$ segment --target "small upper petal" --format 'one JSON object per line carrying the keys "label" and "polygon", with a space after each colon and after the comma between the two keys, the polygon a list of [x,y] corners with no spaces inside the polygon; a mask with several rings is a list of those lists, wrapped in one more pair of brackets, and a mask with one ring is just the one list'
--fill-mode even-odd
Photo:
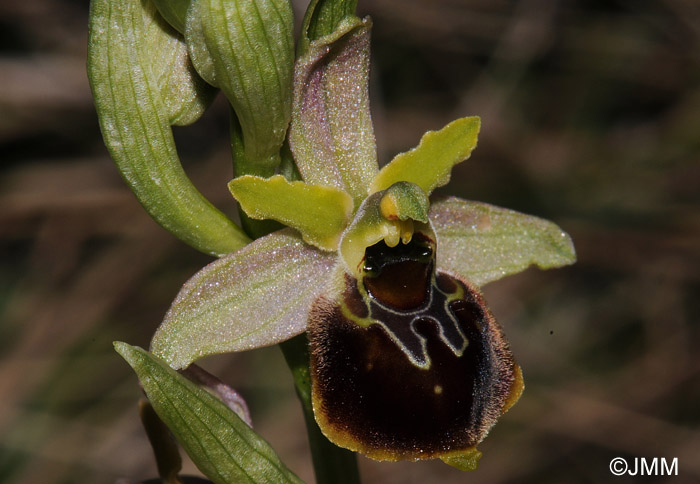
{"label": "small upper petal", "polygon": [[377,174],[370,189],[370,193],[386,189],[397,182],[406,181],[417,185],[429,195],[435,188],[448,184],[453,166],[467,159],[476,146],[478,133],[480,129],[480,117],[465,117],[453,121],[438,131],[430,131],[424,134],[417,147],[398,155]]}

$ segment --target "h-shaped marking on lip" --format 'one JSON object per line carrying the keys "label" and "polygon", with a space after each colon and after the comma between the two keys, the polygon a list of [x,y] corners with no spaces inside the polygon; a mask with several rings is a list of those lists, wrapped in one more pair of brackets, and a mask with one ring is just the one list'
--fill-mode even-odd
{"label": "h-shaped marking on lip", "polygon": [[413,364],[422,369],[430,369],[431,361],[427,351],[427,338],[419,333],[416,328],[416,324],[421,320],[433,321],[439,329],[439,336],[443,343],[458,357],[462,356],[468,344],[468,340],[459,326],[457,319],[449,308],[449,303],[460,297],[461,288],[454,294],[447,294],[437,288],[434,275],[432,276],[429,293],[425,303],[418,308],[408,311],[401,311],[388,307],[372,297],[368,297],[369,303],[370,317],[374,323],[383,327],[387,334],[392,340],[406,355]]}

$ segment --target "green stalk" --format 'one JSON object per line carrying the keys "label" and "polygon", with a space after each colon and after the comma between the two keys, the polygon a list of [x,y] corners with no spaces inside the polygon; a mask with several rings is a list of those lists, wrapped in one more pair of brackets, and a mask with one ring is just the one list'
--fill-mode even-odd
{"label": "green stalk", "polygon": [[310,374],[308,340],[305,333],[280,344],[283,353],[294,379],[296,391],[302,406],[304,414],[317,484],[360,484],[360,477],[355,453],[338,447],[329,441],[322,433],[316,422],[313,411],[311,399],[311,379]]}

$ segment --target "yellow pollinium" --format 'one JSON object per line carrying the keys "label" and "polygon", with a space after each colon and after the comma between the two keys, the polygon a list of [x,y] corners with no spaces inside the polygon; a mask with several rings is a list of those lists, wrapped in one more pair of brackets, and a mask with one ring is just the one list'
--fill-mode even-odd
{"label": "yellow pollinium", "polygon": [[385,192],[381,198],[379,205],[380,211],[383,217],[389,220],[395,220],[399,219],[399,208],[397,202],[398,202],[397,198],[394,193],[389,192],[387,193]]}
{"label": "yellow pollinium", "polygon": [[400,207],[400,199],[397,198],[395,191],[387,190],[383,195],[379,203],[379,210],[382,216],[386,221],[385,225],[386,230],[386,234],[384,238],[386,244],[390,247],[395,247],[400,241],[406,244],[410,242],[412,238],[414,230],[413,220],[409,217],[402,220]]}

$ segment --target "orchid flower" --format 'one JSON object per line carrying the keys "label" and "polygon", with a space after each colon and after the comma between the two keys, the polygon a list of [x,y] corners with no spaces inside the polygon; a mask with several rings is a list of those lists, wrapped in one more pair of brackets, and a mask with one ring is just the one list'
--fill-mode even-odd
{"label": "orchid flower", "polygon": [[[425,134],[414,149],[399,155],[379,169],[368,96],[370,20],[354,17],[354,2],[337,2],[337,9],[322,10],[333,2],[313,1],[307,14],[299,57],[291,63],[291,11],[287,2],[275,0],[238,2],[258,10],[260,25],[238,33],[251,49],[222,60],[237,27],[217,0],[154,3],[175,32],[149,6],[145,11],[133,0],[121,0],[125,8],[115,10],[107,0],[93,0],[91,43],[91,77],[106,140],[122,172],[152,216],[180,237],[212,254],[222,255],[185,283],[152,339],[150,354],[119,342],[116,349],[134,366],[156,410],[169,406],[170,424],[184,428],[185,447],[201,454],[206,469],[208,452],[197,450],[216,427],[216,445],[232,437],[220,427],[228,425],[244,436],[246,425],[224,415],[213,396],[200,393],[175,373],[208,355],[248,350],[281,343],[306,332],[309,340],[313,414],[324,435],[337,445],[377,460],[439,459],[461,469],[475,469],[481,454],[476,448],[496,422],[519,398],[525,385],[502,330],[485,303],[479,286],[534,265],[547,269],[573,263],[575,256],[570,237],[551,222],[494,206],[452,197],[430,199],[434,190],[449,183],[452,167],[468,158],[476,146],[481,119],[466,116]],[[231,134],[237,175],[227,186],[249,220],[273,220],[287,226],[248,243],[241,229],[201,200],[197,191],[183,183],[168,125],[196,120],[208,103],[202,79],[224,90],[237,116]],[[260,452],[276,473],[281,465],[268,447],[244,437],[241,452]],[[122,59],[132,91],[123,94],[108,77]],[[159,378],[171,381],[174,393],[196,396],[196,405],[178,406],[177,398],[163,393]],[[173,63],[152,61],[149,48],[137,48],[141,38],[150,39],[163,55],[173,53]],[[289,170],[278,169],[285,132],[293,158]],[[160,164],[150,164],[142,146],[172,154]],[[270,65],[261,61],[251,31],[269,46]],[[195,420],[205,410],[210,413],[200,419],[207,430],[192,432],[183,412]],[[322,25],[328,12],[342,14],[310,36],[313,25]],[[180,81],[179,90],[158,88],[161,79]],[[139,115],[121,119],[124,104]],[[239,75],[247,66],[261,81]],[[186,69],[189,58],[198,75]],[[285,19],[279,25],[263,19]],[[144,35],[125,28],[143,28]],[[294,78],[287,90],[285,78]]]}
{"label": "orchid flower", "polygon": [[469,157],[476,144],[480,121],[476,116],[457,119],[438,131],[426,133],[415,149],[398,155],[379,171],[367,92],[370,21],[347,21],[331,35],[314,42],[296,64],[290,143],[302,181],[290,181],[278,174],[269,178],[245,175],[228,183],[233,195],[250,218],[278,220],[287,226],[211,263],[185,284],[152,340],[151,351],[178,370],[207,355],[253,349],[279,343],[308,330],[310,342],[314,414],[322,430],[333,443],[379,460],[440,458],[449,463],[470,467],[479,454],[476,447],[501,415],[519,398],[524,382],[501,329],[486,306],[478,286],[534,264],[546,268],[571,263],[574,249],[568,236],[550,222],[480,203],[450,197],[430,203],[429,194],[449,181],[451,167]]}

